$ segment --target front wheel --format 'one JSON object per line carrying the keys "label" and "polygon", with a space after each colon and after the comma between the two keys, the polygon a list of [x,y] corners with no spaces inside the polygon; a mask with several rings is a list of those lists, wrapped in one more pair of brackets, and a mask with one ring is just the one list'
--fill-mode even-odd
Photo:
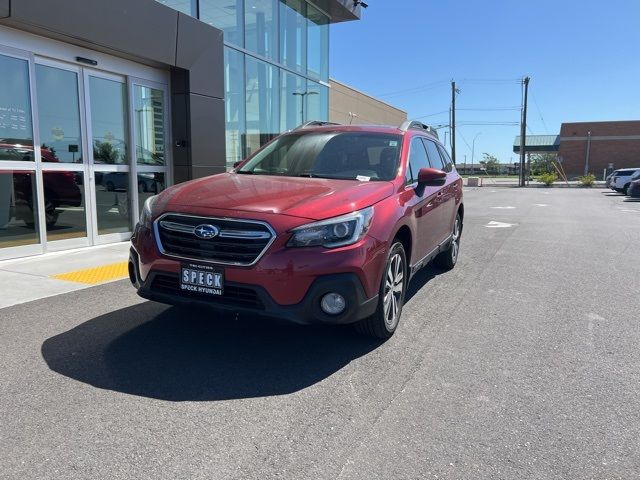
{"label": "front wheel", "polygon": [[448,248],[436,256],[434,263],[439,267],[446,270],[450,270],[454,268],[457,262],[459,252],[462,229],[462,220],[459,212],[456,216],[451,240]]}
{"label": "front wheel", "polygon": [[369,317],[355,324],[357,330],[364,335],[384,339],[390,338],[397,328],[401,315],[408,278],[406,256],[402,243],[395,241],[390,250],[383,274],[379,291],[378,305],[375,313]]}

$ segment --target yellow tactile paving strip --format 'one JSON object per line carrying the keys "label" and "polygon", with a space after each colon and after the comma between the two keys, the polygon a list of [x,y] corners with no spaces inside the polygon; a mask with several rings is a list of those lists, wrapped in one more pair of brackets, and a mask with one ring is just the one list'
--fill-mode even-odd
{"label": "yellow tactile paving strip", "polygon": [[73,271],[51,276],[51,278],[73,282],[93,285],[119,279],[128,278],[128,262],[119,262],[111,264],[95,267]]}

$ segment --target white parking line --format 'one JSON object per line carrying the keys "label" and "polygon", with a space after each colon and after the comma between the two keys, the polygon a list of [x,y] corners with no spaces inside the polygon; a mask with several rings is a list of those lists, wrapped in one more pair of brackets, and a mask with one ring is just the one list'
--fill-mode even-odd
{"label": "white parking line", "polygon": [[489,208],[496,209],[514,209],[517,207],[511,206],[494,206]]}
{"label": "white parking line", "polygon": [[516,224],[505,223],[503,222],[491,221],[484,227],[488,228],[507,228],[518,225]]}

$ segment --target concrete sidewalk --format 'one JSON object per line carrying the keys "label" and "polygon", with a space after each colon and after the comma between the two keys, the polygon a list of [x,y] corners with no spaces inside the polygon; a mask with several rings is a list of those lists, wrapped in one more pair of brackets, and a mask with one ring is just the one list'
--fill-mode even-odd
{"label": "concrete sidewalk", "polygon": [[0,299],[0,308],[6,307],[89,287],[94,285],[127,278],[127,266],[129,242],[120,243],[53,253],[24,258],[8,260],[0,262],[0,285],[2,285]]}

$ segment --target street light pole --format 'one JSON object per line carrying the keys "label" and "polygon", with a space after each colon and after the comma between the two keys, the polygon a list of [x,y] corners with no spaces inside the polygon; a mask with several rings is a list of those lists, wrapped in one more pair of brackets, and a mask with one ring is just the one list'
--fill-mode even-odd
{"label": "street light pole", "polygon": [[478,132],[474,137],[472,143],[472,151],[471,162],[471,166],[472,172],[474,169],[474,158],[475,142],[478,136],[482,134],[482,132]]}
{"label": "street light pole", "polygon": [[305,97],[308,95],[317,95],[318,93],[319,92],[311,91],[306,91],[302,92],[293,92],[292,95],[297,96],[301,96],[302,101],[301,114],[301,124],[304,123],[305,119]]}

